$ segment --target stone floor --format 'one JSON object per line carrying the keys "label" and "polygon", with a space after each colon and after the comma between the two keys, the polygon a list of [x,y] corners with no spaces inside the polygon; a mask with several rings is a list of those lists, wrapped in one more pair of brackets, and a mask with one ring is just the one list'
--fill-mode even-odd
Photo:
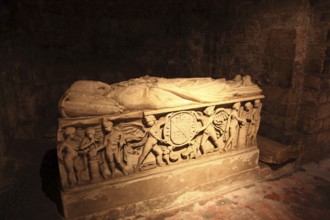
{"label": "stone floor", "polygon": [[[330,219],[330,157],[317,163],[307,164],[295,172],[280,178],[253,184],[222,195],[215,196],[203,201],[173,210],[160,213],[152,213],[148,216],[137,216],[132,219],[165,219],[170,220],[187,219],[191,220],[208,219],[281,219]],[[57,206],[59,201],[58,194],[58,173],[54,140],[27,141],[16,141],[13,145],[5,158],[0,158],[0,219],[7,220],[26,219],[41,220],[64,219],[59,213]]]}

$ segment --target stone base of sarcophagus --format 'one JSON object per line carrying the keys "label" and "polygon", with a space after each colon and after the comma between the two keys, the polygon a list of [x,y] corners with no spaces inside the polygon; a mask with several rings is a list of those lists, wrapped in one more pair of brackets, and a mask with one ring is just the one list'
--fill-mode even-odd
{"label": "stone base of sarcophagus", "polygon": [[72,219],[112,219],[127,218],[131,216],[146,216],[157,211],[176,208],[214,195],[246,185],[251,183],[259,178],[259,168],[258,164],[259,150],[255,147],[230,152],[219,156],[218,153],[196,160],[178,164],[174,167],[163,167],[156,169],[152,169],[130,176],[125,176],[75,188],[62,191],[62,201],[64,214],[67,218]]}

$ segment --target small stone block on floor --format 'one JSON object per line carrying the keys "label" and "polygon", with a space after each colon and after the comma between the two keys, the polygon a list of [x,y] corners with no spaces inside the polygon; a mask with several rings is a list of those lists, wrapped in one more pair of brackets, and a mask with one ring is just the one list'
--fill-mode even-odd
{"label": "small stone block on floor", "polygon": [[299,156],[299,151],[297,147],[289,145],[285,145],[267,138],[260,136],[258,136],[258,146],[260,151],[260,155],[259,160],[265,163],[272,164],[281,164],[290,160],[291,159],[295,159]]}

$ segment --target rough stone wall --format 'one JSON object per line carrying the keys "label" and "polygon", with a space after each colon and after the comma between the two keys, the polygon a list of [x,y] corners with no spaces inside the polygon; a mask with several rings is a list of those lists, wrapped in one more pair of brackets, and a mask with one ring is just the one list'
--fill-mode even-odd
{"label": "rough stone wall", "polygon": [[[329,42],[329,13],[326,8],[327,0],[277,0],[271,1],[249,0],[212,0],[208,1],[196,0],[167,1],[153,0],[118,1],[114,0],[45,1],[29,0],[6,0],[0,10],[0,47],[1,83],[0,103],[5,106],[1,115],[2,126],[0,132],[7,143],[9,139],[40,137],[51,127],[57,125],[57,102],[67,87],[73,82],[80,79],[91,79],[112,83],[148,74],[157,76],[174,77],[198,77],[207,76],[232,78],[236,73],[251,74],[254,81],[262,87],[266,96],[264,101],[260,134],[289,145],[303,142],[301,136],[308,135],[310,141],[326,142],[326,129],[329,129],[328,110],[328,98],[323,98],[329,94],[325,76],[330,71]],[[310,112],[318,115],[313,118]],[[307,75],[304,83],[305,71]]]}
{"label": "rough stone wall", "polygon": [[297,119],[304,75],[304,70],[303,72],[306,50],[307,33],[309,25],[309,1],[291,0],[293,1],[238,1],[232,2],[229,16],[233,19],[229,31],[225,31],[223,47],[220,51],[220,61],[218,65],[223,68],[223,72],[234,74],[238,72],[251,73],[256,82],[260,85],[264,91],[266,98],[263,102],[262,121],[260,132],[261,134],[283,143],[290,144],[294,139],[297,133]]}
{"label": "rough stone wall", "polygon": [[5,80],[4,80],[6,73],[7,69],[6,62],[7,64],[6,56],[7,52],[9,49],[9,44],[8,40],[13,36],[11,36],[12,30],[12,22],[11,18],[10,13],[7,7],[0,7],[0,64],[0,157],[4,155],[6,151],[8,145],[10,141],[9,126],[7,110],[5,99],[6,91],[5,86]]}
{"label": "rough stone wall", "polygon": [[311,25],[309,31],[309,37],[307,43],[308,50],[305,71],[306,75],[304,84],[299,122],[300,141],[304,148],[303,160],[308,161],[314,159],[323,157],[330,152],[330,1],[322,0],[317,1],[311,1]]}

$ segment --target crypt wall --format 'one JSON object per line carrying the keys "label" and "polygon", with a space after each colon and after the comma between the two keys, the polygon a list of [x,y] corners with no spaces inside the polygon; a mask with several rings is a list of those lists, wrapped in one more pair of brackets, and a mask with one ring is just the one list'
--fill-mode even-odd
{"label": "crypt wall", "polygon": [[[312,1],[303,0],[275,1],[242,0],[228,1],[224,0],[198,1],[107,1],[103,0],[91,1],[84,0],[64,2],[65,1],[7,0],[0,9],[0,21],[1,25],[0,42],[1,87],[0,102],[5,108],[1,109],[0,143],[4,146],[14,139],[41,137],[53,132],[52,128],[56,127],[58,114],[57,103],[60,97],[70,84],[79,79],[91,79],[112,83],[148,74],[156,76],[177,77],[222,77],[231,78],[237,73],[250,74],[254,82],[260,85],[266,97],[264,101],[260,134],[285,144],[301,144],[309,141],[305,148],[312,158],[323,153],[327,148],[329,129],[329,96],[329,80],[329,22],[330,7],[326,0]],[[6,150],[2,146],[0,152]],[[319,147],[314,151],[315,144]]]}
{"label": "crypt wall", "polygon": [[330,134],[330,65],[330,14],[330,1],[311,1],[310,22],[310,26],[308,29],[308,37],[306,42],[307,48],[307,53],[304,72],[305,72],[305,76],[299,116],[298,123],[298,138],[304,149],[303,160],[307,161],[323,157],[329,152]]}

